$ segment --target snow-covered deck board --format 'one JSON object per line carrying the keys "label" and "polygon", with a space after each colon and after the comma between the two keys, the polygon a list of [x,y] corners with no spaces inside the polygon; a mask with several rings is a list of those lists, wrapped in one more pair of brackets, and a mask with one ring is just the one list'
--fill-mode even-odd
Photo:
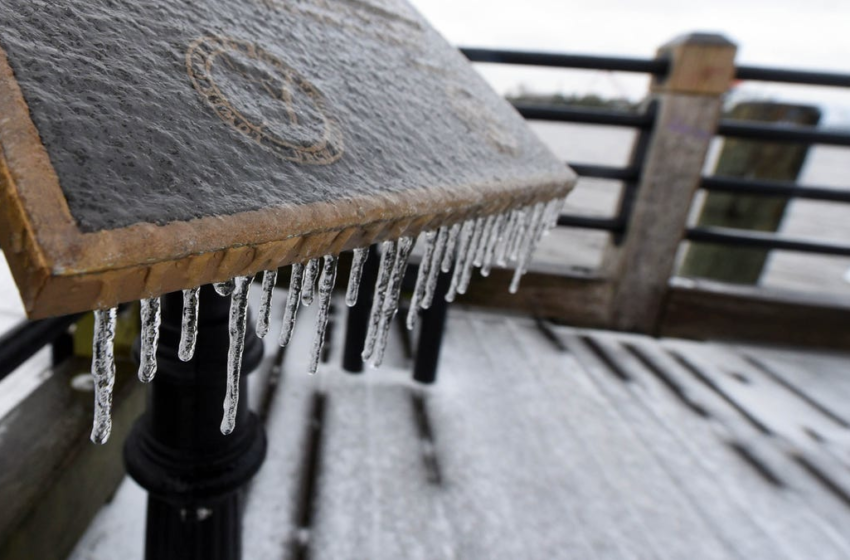
{"label": "snow-covered deck board", "polygon": [[[410,382],[409,365],[394,340],[385,368],[354,377],[339,370],[346,308],[338,301],[328,363],[312,378],[305,373],[314,307],[303,310],[291,349],[284,354],[280,382],[268,415],[269,458],[247,494],[244,542],[246,559],[439,558],[475,559],[558,558],[571,559],[700,558],[794,559],[850,557],[850,539],[843,530],[850,522],[850,440],[842,402],[850,393],[849,356],[686,342],[557,327],[553,328],[565,351],[546,338],[532,320],[452,308],[438,383],[425,389]],[[140,558],[143,522],[139,489],[127,482],[81,542],[72,559]]]}

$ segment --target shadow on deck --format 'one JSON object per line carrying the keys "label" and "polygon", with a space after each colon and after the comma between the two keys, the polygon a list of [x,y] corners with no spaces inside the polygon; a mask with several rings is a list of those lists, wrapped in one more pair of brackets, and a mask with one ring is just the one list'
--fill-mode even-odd
{"label": "shadow on deck", "polygon": [[[539,325],[530,319],[452,308],[438,383],[425,389],[410,382],[410,363],[399,340],[392,341],[384,369],[348,376],[339,369],[345,308],[339,301],[326,363],[315,378],[305,374],[311,333],[301,328],[285,356],[270,348],[255,383],[252,404],[268,412],[269,458],[245,498],[245,558],[494,559],[543,558],[796,559],[850,557],[850,541],[845,530],[850,519],[850,419],[842,414],[850,393],[849,356],[679,341]],[[137,558],[144,538],[143,492],[128,481],[92,525],[71,559]]]}

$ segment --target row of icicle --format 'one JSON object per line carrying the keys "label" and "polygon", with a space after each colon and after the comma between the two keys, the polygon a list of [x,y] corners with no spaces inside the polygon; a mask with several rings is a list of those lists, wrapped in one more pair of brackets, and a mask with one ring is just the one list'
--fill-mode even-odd
{"label": "row of icicle", "polygon": [[[468,289],[474,267],[479,267],[482,276],[488,276],[493,265],[504,267],[510,262],[516,262],[509,293],[515,293],[540,240],[557,222],[563,200],[557,199],[546,204],[540,203],[501,214],[477,218],[423,233],[424,250],[406,322],[407,329],[415,329],[419,309],[428,309],[432,303],[439,273],[454,269],[446,299],[450,302]],[[414,242],[410,236],[382,243],[379,268],[362,359],[374,367],[382,364],[392,322],[397,312],[402,284]],[[308,370],[313,375],[317,370],[327,325],[332,292],[336,278],[337,256],[328,255],[291,266],[291,278],[279,340],[280,347],[290,343],[300,303],[309,306],[315,298],[317,275],[319,310]],[[92,372],[95,392],[95,413],[91,441],[101,444],[106,442],[111,432],[111,408],[115,371],[113,344],[115,334],[116,308],[95,311]],[[239,396],[238,390],[247,318],[248,294],[253,276],[241,276],[214,285],[217,294],[231,297],[229,324],[230,342],[227,369],[227,383],[221,432],[228,435],[234,429]],[[144,384],[153,381],[157,368],[156,356],[160,322],[160,297],[141,300],[141,349],[139,377]],[[183,290],[182,329],[178,355],[183,362],[191,360],[195,351],[200,287]],[[270,270],[263,273],[263,292],[255,331],[261,339],[268,335],[273,291],[277,281],[277,270]],[[348,306],[355,305],[368,248],[355,249],[345,300]]]}

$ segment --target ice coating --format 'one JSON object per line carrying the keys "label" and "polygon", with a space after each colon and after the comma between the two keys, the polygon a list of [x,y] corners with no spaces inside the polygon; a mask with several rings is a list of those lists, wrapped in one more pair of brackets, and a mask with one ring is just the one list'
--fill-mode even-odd
{"label": "ice coating", "polygon": [[480,217],[475,220],[472,237],[469,244],[463,266],[463,271],[457,287],[457,293],[461,294],[465,294],[470,282],[475,264],[475,260],[482,242],[485,219]]}
{"label": "ice coating", "polygon": [[304,265],[295,262],[292,266],[290,282],[281,330],[279,337],[279,346],[284,347],[290,342],[297,316],[297,312],[300,304],[302,283],[304,271]]}
{"label": "ice coating", "polygon": [[352,307],[356,304],[358,297],[361,281],[363,269],[369,253],[369,248],[358,248],[353,251],[352,262],[345,300],[348,307]]}
{"label": "ice coating", "polygon": [[425,293],[420,305],[421,309],[429,309],[432,304],[439,276],[444,255],[446,251],[449,234],[449,228],[442,226],[438,231],[426,285]]}
{"label": "ice coating", "polygon": [[452,277],[450,287],[445,297],[446,302],[453,302],[458,291],[458,287],[464,271],[467,254],[470,246],[473,234],[474,226],[473,220],[467,220],[463,225],[459,234],[457,243],[455,263]]}
{"label": "ice coating", "polygon": [[525,273],[541,236],[546,222],[544,219],[544,207],[543,203],[538,203],[534,207],[530,215],[524,228],[524,234],[519,252],[519,260],[515,269],[511,284],[508,291],[514,295],[518,290],[521,278]]}
{"label": "ice coating", "polygon": [[506,215],[503,213],[495,217],[487,242],[481,270],[481,274],[485,277],[489,276],[495,256],[503,235],[503,231],[506,221]]}
{"label": "ice coating", "polygon": [[316,329],[312,346],[311,359],[308,372],[312,375],[317,372],[319,362],[325,338],[325,333],[328,323],[330,306],[333,288],[336,280],[338,257],[330,255],[324,256],[324,263],[319,283],[318,293],[319,297],[319,305],[316,324]]}
{"label": "ice coating", "polygon": [[427,232],[423,234],[424,240],[424,250],[417,274],[417,278],[406,320],[406,325],[409,330],[413,330],[416,324],[420,305],[424,298],[430,271],[433,265],[433,260],[437,235],[436,232]]}
{"label": "ice coating", "polygon": [[229,320],[229,344],[227,368],[227,380],[226,393],[223,405],[223,416],[220,428],[223,435],[228,435],[234,431],[239,399],[239,385],[247,322],[248,294],[253,277],[249,276],[234,277],[234,287],[231,297]]}
{"label": "ice coating", "polygon": [[160,297],[141,299],[141,306],[140,361],[138,375],[141,382],[146,383],[152,381],[157,370],[157,351],[161,318]]}
{"label": "ice coating", "polygon": [[197,335],[197,326],[199,306],[199,297],[200,287],[183,290],[183,302],[181,332],[178,350],[178,356],[180,360],[185,362],[191,360],[195,351]]}
{"label": "ice coating", "polygon": [[214,289],[218,295],[225,297],[231,295],[234,289],[234,278],[223,282],[213,283]]}
{"label": "ice coating", "polygon": [[378,276],[375,287],[363,352],[361,356],[364,361],[369,361],[374,351],[378,336],[384,302],[395,265],[397,246],[395,241],[383,241]]}
{"label": "ice coating", "polygon": [[460,232],[462,228],[462,224],[454,224],[449,231],[445,249],[443,255],[441,266],[442,272],[446,273],[450,271],[451,269],[455,251],[458,241]]}
{"label": "ice coating", "polygon": [[397,244],[397,251],[389,288],[383,303],[383,310],[381,315],[380,336],[373,353],[372,366],[378,368],[382,363],[392,324],[398,309],[403,279],[407,268],[409,257],[414,241],[412,237],[401,237]]}
{"label": "ice coating", "polygon": [[310,306],[312,303],[314,298],[316,281],[319,271],[320,258],[314,258],[309,260],[304,269],[301,291],[301,297],[302,303],[306,306]]}
{"label": "ice coating", "polygon": [[265,338],[269,331],[269,322],[271,311],[271,306],[273,294],[277,279],[277,270],[269,270],[264,272],[263,277],[262,288],[263,292],[261,298],[256,325],[256,333],[259,338]]}
{"label": "ice coating", "polygon": [[92,376],[94,381],[94,415],[93,426],[90,438],[95,444],[104,444],[109,438],[112,427],[111,413],[112,399],[112,393],[115,379],[114,342],[117,310],[113,308],[106,310],[95,310],[94,318]]}
{"label": "ice coating", "polygon": [[495,259],[498,266],[505,267],[507,264],[508,254],[510,249],[510,245],[517,227],[518,219],[518,211],[512,210],[508,215],[503,229],[500,233],[500,237],[496,251]]}

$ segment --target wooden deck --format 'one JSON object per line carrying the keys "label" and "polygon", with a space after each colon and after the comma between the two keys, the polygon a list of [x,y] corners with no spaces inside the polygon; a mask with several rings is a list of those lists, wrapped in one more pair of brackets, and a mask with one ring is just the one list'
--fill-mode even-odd
{"label": "wooden deck", "polygon": [[[245,559],[582,559],[837,559],[850,557],[850,413],[844,405],[850,398],[850,356],[664,340],[559,327],[542,328],[531,319],[452,308],[439,382],[428,389],[410,383],[410,364],[399,339],[392,341],[386,368],[352,377],[339,369],[346,308],[338,301],[328,360],[315,378],[305,375],[312,307],[300,319],[292,349],[281,356],[271,346],[261,372],[254,376],[252,402],[268,414],[269,457],[245,499]],[[71,557],[75,560],[140,559],[144,523],[143,492],[128,480],[100,514]]]}

